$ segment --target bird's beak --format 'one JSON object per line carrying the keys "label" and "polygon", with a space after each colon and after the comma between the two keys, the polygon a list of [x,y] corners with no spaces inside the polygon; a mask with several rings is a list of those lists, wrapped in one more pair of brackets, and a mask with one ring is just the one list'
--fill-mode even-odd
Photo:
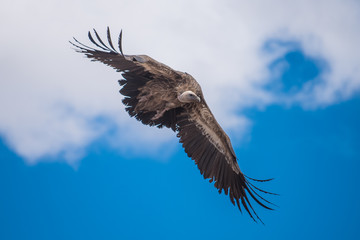
{"label": "bird's beak", "polygon": [[200,102],[201,102],[201,101],[200,97],[197,97],[197,101]]}

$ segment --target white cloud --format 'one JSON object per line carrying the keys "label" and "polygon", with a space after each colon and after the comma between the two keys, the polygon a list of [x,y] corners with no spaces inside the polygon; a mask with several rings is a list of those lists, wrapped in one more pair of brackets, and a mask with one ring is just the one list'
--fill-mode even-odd
{"label": "white cloud", "polygon": [[[246,107],[263,107],[282,100],[272,93],[267,91],[263,87],[274,73],[269,71],[267,67],[270,62],[281,54],[280,50],[265,54],[261,49],[269,38],[298,41],[308,55],[324,59],[330,65],[330,71],[321,77],[325,80],[310,91],[302,92],[285,101],[313,108],[322,107],[350,98],[360,87],[360,51],[357,45],[360,41],[360,32],[357,25],[360,21],[360,4],[356,1],[333,0],[329,1],[287,1],[283,0],[265,1],[129,1],[37,1],[37,4],[19,0],[8,3],[0,9],[0,25],[2,30],[0,64],[0,133],[12,149],[31,163],[51,158],[74,163],[84,154],[87,146],[106,133],[114,131],[109,139],[109,144],[120,151],[142,154],[158,154],[163,143],[175,142],[173,133],[143,126],[124,112],[116,80],[120,78],[119,74],[99,63],[92,63],[72,50],[67,42],[73,36],[86,43],[86,31],[94,27],[104,35],[106,26],[110,26],[114,35],[122,28],[124,32],[124,51],[131,54],[144,53],[177,69],[191,73],[202,85],[208,102],[219,121],[230,133],[230,137],[243,136],[248,132],[252,121],[238,114],[239,110]],[[99,117],[106,119],[105,123],[96,121]]]}

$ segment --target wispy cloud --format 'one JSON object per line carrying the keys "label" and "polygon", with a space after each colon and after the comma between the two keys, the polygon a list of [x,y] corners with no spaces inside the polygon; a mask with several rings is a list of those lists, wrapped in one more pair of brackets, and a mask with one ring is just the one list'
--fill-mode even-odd
{"label": "wispy cloud", "polygon": [[[219,121],[230,131],[232,137],[247,134],[252,121],[239,113],[243,108],[254,107],[263,108],[271,104],[295,104],[314,109],[348,99],[360,89],[360,51],[357,45],[360,41],[360,32],[357,25],[360,21],[360,4],[356,1],[286,1],[282,0],[266,1],[160,1],[110,1],[88,2],[40,1],[35,5],[24,1],[10,2],[0,10],[0,19],[2,31],[0,65],[0,133],[12,149],[32,163],[46,159],[60,159],[73,163],[83,156],[87,146],[100,137],[109,136],[109,144],[122,151],[145,154],[156,154],[161,145],[174,137],[173,133],[142,126],[124,112],[116,80],[121,77],[111,69],[98,63],[92,63],[72,50],[67,42],[74,34],[80,41],[86,41],[86,31],[95,26],[102,34],[108,24],[115,34],[122,28],[124,32],[124,49],[126,53],[144,53],[177,69],[191,73],[202,85],[208,102]],[[298,51],[311,60],[317,59],[326,63],[326,69],[321,69],[316,81],[303,85],[293,94],[283,95],[267,87],[287,69],[285,61],[283,67],[271,68],[271,64],[282,58],[290,51]],[[279,44],[271,46],[271,50],[265,49],[270,40],[276,40]]]}

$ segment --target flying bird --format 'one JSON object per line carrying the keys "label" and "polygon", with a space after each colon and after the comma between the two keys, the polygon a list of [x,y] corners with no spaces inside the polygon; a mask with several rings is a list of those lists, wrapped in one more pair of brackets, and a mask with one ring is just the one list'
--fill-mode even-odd
{"label": "flying bird", "polygon": [[118,39],[118,50],[116,50],[112,42],[109,28],[107,28],[107,43],[106,45],[94,28],[95,39],[89,30],[88,37],[94,46],[90,47],[83,44],[73,37],[74,42],[69,42],[74,46],[76,51],[84,54],[93,61],[99,61],[113,68],[122,75],[123,79],[119,80],[121,88],[120,93],[125,96],[122,101],[126,105],[126,110],[130,116],[135,118],[144,124],[160,128],[165,127],[169,128],[176,132],[180,142],[188,156],[194,160],[204,178],[213,182],[220,194],[223,190],[229,196],[232,203],[237,205],[240,211],[242,206],[254,221],[261,220],[252,206],[250,199],[266,209],[274,210],[267,204],[273,204],[261,196],[259,192],[270,194],[274,194],[256,187],[251,181],[265,182],[272,179],[261,180],[250,178],[243,174],[239,167],[236,156],[228,136],[221,127],[210,110],[206,102],[199,83],[188,73],[177,71],[164,64],[157,61],[146,55],[124,55],[122,49],[122,30]]}

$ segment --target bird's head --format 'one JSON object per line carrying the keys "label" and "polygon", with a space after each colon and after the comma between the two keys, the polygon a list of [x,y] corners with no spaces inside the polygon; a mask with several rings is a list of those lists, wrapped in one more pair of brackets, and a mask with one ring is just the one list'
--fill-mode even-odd
{"label": "bird's head", "polygon": [[181,102],[186,103],[199,102],[201,101],[200,97],[197,96],[194,92],[190,91],[186,91],[184,92],[178,96],[178,100]]}

